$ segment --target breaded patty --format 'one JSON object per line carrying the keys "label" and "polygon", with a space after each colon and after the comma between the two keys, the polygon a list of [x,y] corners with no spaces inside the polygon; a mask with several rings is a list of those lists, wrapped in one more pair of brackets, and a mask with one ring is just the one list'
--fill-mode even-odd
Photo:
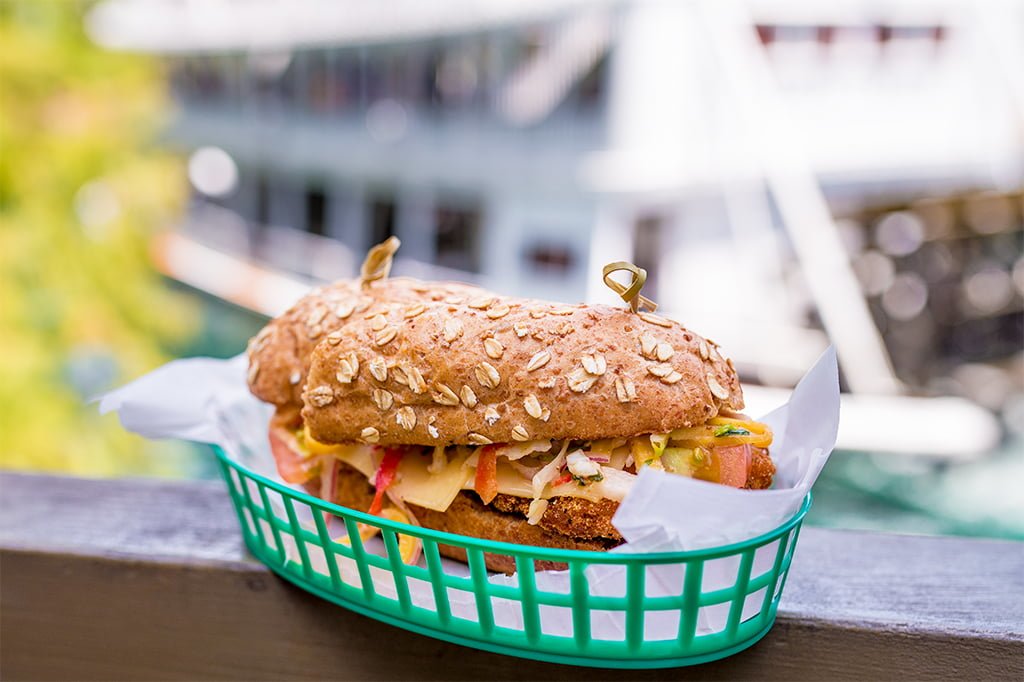
{"label": "breaded patty", "polygon": [[747,489],[757,490],[766,489],[771,486],[776,469],[767,449],[763,448],[752,448],[751,466],[748,475],[747,483],[744,487]]}
{"label": "breaded patty", "polygon": [[[423,527],[463,535],[495,541],[565,549],[604,551],[619,544],[622,540],[576,537],[554,531],[539,525],[528,525],[521,514],[503,512],[482,503],[477,495],[469,490],[457,495],[446,512],[440,512],[409,504],[409,508]],[[374,496],[374,488],[358,470],[342,463],[339,471],[336,503],[359,510],[368,510]],[[511,573],[517,569],[513,557],[486,553],[484,561],[490,570]],[[466,562],[465,551],[461,548],[439,544],[439,551],[444,556]],[[555,562],[536,561],[536,570],[563,570],[566,565]],[[314,495],[315,484],[311,484],[307,488]]]}
{"label": "breaded patty", "polygon": [[[575,497],[553,497],[538,525],[551,532],[579,539],[589,539],[610,540],[620,544],[622,537],[610,522],[618,507],[618,503],[607,499],[597,502]],[[771,484],[775,467],[766,449],[753,448],[746,489],[767,489]],[[531,500],[499,493],[490,505],[501,512],[516,514],[526,519]]]}

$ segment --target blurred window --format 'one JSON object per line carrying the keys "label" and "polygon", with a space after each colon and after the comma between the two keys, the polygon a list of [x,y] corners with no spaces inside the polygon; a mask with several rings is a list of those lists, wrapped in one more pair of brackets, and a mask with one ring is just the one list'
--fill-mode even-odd
{"label": "blurred window", "polygon": [[330,110],[338,112],[358,106],[362,95],[363,83],[363,67],[360,51],[349,49],[336,52],[330,57],[333,64],[329,106]]}
{"label": "blurred window", "polygon": [[333,108],[334,100],[334,83],[329,52],[321,50],[308,52],[306,66],[306,74],[305,103],[309,111],[320,114],[328,112]]}
{"label": "blurred window", "polygon": [[646,287],[648,291],[656,294],[658,285],[658,265],[663,256],[663,228],[664,220],[662,216],[654,214],[646,214],[636,219],[634,230],[634,252],[633,263],[647,271]]}
{"label": "blurred window", "polygon": [[250,91],[255,100],[261,105],[270,105],[274,108],[279,108],[288,98],[292,91],[294,83],[294,60],[291,52],[253,52],[248,57],[247,64],[251,86]]}
{"label": "blurred window", "polygon": [[417,75],[421,82],[422,96],[424,104],[429,108],[439,108],[443,102],[443,96],[439,88],[436,75],[440,66],[443,56],[441,49],[437,45],[428,49],[420,65],[421,69]]}
{"label": "blurred window", "polygon": [[327,197],[321,187],[308,188],[305,194],[306,224],[306,230],[312,234],[323,236],[326,230],[327,204]]}
{"label": "blurred window", "polygon": [[258,177],[256,183],[255,212],[253,218],[255,223],[262,226],[269,224],[270,220],[270,187],[266,175],[261,173]]}
{"label": "blurred window", "polygon": [[382,194],[371,198],[369,215],[370,221],[370,244],[379,244],[395,234],[395,218],[396,208],[393,194]]}
{"label": "blurred window", "polygon": [[194,99],[198,101],[219,99],[224,93],[225,85],[221,65],[217,57],[209,56],[197,56],[188,59],[186,63],[186,70],[188,83],[187,90]]}
{"label": "blurred window", "polygon": [[543,242],[533,244],[525,250],[525,259],[529,267],[536,272],[547,275],[566,276],[575,266],[575,254],[569,244]]}
{"label": "blurred window", "polygon": [[600,105],[605,97],[608,58],[606,54],[599,58],[583,77],[576,88],[575,98],[582,109],[591,109]]}
{"label": "blurred window", "polygon": [[420,107],[428,103],[429,99],[429,82],[424,78],[424,74],[431,66],[431,52],[425,44],[415,44],[408,47],[408,52],[403,62],[401,75],[402,83],[402,97],[408,105]]}
{"label": "blurred window", "polygon": [[266,174],[261,172],[255,177],[254,190],[253,214],[249,216],[243,215],[243,218],[250,218],[249,224],[250,228],[250,245],[251,253],[259,258],[266,241],[270,219],[270,207],[271,195],[270,184]]}
{"label": "blurred window", "polygon": [[171,92],[173,97],[180,102],[186,101],[190,95],[191,83],[191,75],[189,61],[186,57],[170,57],[168,60],[168,80]]}
{"label": "blurred window", "polygon": [[223,57],[220,63],[220,68],[224,82],[223,91],[223,97],[225,104],[232,108],[237,109],[242,106],[245,96],[245,62],[243,56],[239,54],[233,54]]}
{"label": "blurred window", "polygon": [[408,53],[391,47],[368,50],[366,54],[365,69],[366,84],[369,103],[384,99],[393,99],[399,101],[407,101],[411,95],[412,87],[411,67],[413,63]]}
{"label": "blurred window", "polygon": [[435,210],[435,260],[438,265],[469,272],[478,272],[480,267],[479,260],[479,236],[481,221],[481,213],[478,208],[439,204]]}
{"label": "blurred window", "polygon": [[479,103],[482,91],[480,87],[480,68],[483,57],[483,44],[470,39],[446,46],[434,63],[434,85],[431,89],[439,104],[446,108],[467,108]]}

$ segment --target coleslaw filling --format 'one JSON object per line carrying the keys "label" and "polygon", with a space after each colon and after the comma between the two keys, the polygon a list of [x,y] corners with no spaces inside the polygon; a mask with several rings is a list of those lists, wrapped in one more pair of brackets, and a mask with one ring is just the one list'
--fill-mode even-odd
{"label": "coleslaw filling", "polygon": [[391,501],[444,512],[462,490],[475,490],[486,503],[499,494],[531,499],[528,522],[538,524],[551,498],[570,496],[596,501],[606,499],[621,501],[630,490],[638,472],[646,466],[680,475],[742,488],[746,483],[753,448],[767,448],[773,440],[768,426],[740,415],[716,417],[702,426],[679,429],[667,433],[598,440],[536,440],[528,442],[480,446],[456,445],[385,447],[355,443],[335,445],[316,442],[304,428],[270,436],[280,472],[288,482],[306,482],[320,476],[322,487],[333,486],[337,475],[336,462],[341,461],[361,472],[377,489],[374,512],[381,513],[384,490]]}

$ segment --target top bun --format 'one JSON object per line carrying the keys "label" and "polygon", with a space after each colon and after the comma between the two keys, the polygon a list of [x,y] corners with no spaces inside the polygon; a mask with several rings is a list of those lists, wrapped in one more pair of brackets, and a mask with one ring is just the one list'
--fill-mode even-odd
{"label": "top bun", "polygon": [[665,432],[704,423],[724,409],[743,409],[742,390],[731,362],[721,357],[715,344],[683,328],[681,324],[653,314],[597,305],[566,305],[487,294],[467,294],[439,288],[443,300],[383,301],[357,314],[315,347],[303,396],[303,415],[312,438],[327,443],[358,441],[388,444],[480,444],[561,438],[585,440]]}
{"label": "top bun", "polygon": [[483,291],[470,285],[455,283],[427,283],[409,278],[391,278],[364,283],[357,279],[340,281],[311,291],[286,312],[268,323],[249,343],[247,351],[249,362],[248,384],[252,393],[262,400],[283,408],[292,407],[296,410],[302,406],[301,394],[310,365],[310,356],[316,344],[354,319],[360,319],[373,312],[380,301],[396,302],[439,301],[450,295],[470,295]]}

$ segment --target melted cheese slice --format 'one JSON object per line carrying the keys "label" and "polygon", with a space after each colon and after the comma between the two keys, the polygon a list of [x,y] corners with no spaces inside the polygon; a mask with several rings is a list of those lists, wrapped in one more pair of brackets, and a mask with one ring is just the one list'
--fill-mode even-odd
{"label": "melted cheese slice", "polygon": [[450,457],[446,468],[435,474],[429,472],[427,468],[432,456],[407,453],[402,459],[398,468],[398,477],[392,488],[402,499],[409,503],[437,511],[446,511],[457,494],[465,487],[468,480],[471,484],[475,473],[474,469],[467,465],[468,455]]}

